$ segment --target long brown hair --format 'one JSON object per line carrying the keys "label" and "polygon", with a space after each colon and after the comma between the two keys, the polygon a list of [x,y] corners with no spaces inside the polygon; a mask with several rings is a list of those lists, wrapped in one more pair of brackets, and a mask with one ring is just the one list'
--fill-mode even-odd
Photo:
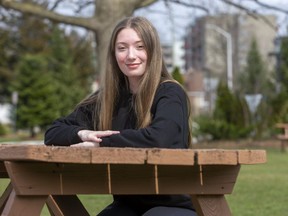
{"label": "long brown hair", "polygon": [[118,23],[113,32],[110,41],[107,58],[106,71],[102,84],[101,99],[101,103],[98,128],[102,130],[111,129],[113,110],[115,106],[115,102],[119,95],[119,90],[125,86],[127,90],[129,87],[128,80],[121,71],[117,63],[115,55],[115,44],[119,32],[125,28],[132,28],[140,37],[147,53],[147,64],[145,73],[141,79],[137,93],[135,94],[134,107],[137,118],[137,127],[142,128],[148,126],[151,121],[151,115],[150,111],[156,90],[162,80],[172,80],[172,79],[163,62],[161,43],[157,32],[151,23],[145,17],[128,17]]}
{"label": "long brown hair", "polygon": [[106,69],[101,85],[99,92],[95,98],[96,99],[90,98],[90,100],[96,101],[94,124],[95,130],[111,130],[112,126],[112,119],[115,106],[119,97],[120,91],[123,87],[129,91],[129,85],[127,77],[122,73],[117,63],[115,52],[115,44],[119,32],[125,28],[131,28],[136,32],[143,42],[147,55],[147,61],[146,70],[140,81],[139,87],[136,94],[134,96],[134,107],[137,118],[137,127],[142,128],[148,126],[151,121],[151,108],[156,91],[160,83],[164,81],[170,81],[175,82],[168,72],[164,63],[161,44],[157,31],[150,21],[143,17],[135,17],[128,17],[118,23],[112,33],[108,49],[106,65]]}

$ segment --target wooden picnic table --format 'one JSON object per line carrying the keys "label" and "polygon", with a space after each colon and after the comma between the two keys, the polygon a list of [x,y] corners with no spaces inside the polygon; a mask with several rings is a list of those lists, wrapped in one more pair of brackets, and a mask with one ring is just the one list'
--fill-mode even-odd
{"label": "wooden picnic table", "polygon": [[45,203],[52,215],[89,215],[78,198],[77,194],[190,194],[194,205],[199,216],[230,216],[231,212],[225,198],[225,194],[231,194],[236,181],[241,165],[248,164],[258,164],[266,162],[266,150],[254,150],[186,149],[159,149],[119,148],[67,147],[57,147],[41,145],[2,145],[0,147],[0,159],[2,163],[0,167],[0,177],[9,177],[11,181],[0,200],[0,209],[1,215],[20,215],[39,216]]}
{"label": "wooden picnic table", "polygon": [[280,140],[281,144],[281,152],[286,152],[286,149],[288,141],[288,123],[277,123],[276,126],[276,128],[278,128],[282,130],[282,133],[277,135],[277,138]]}

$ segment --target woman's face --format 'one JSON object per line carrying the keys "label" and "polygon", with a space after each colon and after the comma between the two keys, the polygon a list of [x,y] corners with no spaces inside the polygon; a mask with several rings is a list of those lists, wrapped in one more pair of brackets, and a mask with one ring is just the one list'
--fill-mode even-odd
{"label": "woman's face", "polygon": [[127,76],[129,81],[130,88],[132,91],[136,90],[140,79],[143,75],[145,73],[147,60],[147,53],[145,48],[143,42],[136,32],[131,28],[123,28],[118,34],[116,39],[115,50],[115,54],[117,62],[123,74]]}

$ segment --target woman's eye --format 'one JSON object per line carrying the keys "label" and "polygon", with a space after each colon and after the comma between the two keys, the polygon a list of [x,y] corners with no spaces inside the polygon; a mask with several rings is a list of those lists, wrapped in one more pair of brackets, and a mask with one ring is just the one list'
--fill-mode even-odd
{"label": "woman's eye", "polygon": [[123,46],[121,46],[116,48],[120,51],[126,50],[124,49],[127,49]]}
{"label": "woman's eye", "polygon": [[144,49],[144,45],[138,45],[137,48],[140,49]]}

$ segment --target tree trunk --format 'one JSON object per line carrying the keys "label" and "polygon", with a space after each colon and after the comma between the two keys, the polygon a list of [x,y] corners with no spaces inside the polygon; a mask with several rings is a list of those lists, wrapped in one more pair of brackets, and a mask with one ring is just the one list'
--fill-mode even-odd
{"label": "tree trunk", "polygon": [[68,16],[51,11],[37,3],[32,4],[28,2],[23,1],[9,0],[0,0],[0,5],[8,9],[13,9],[20,12],[37,16],[42,18],[46,18],[57,22],[82,27],[95,33],[95,36],[97,47],[96,53],[97,51],[99,69],[101,76],[104,71],[104,65],[106,57],[106,52],[112,30],[117,22],[127,16],[131,16],[136,9],[147,6],[157,1],[158,0],[94,0],[95,12],[93,16],[89,17],[78,17]]}

